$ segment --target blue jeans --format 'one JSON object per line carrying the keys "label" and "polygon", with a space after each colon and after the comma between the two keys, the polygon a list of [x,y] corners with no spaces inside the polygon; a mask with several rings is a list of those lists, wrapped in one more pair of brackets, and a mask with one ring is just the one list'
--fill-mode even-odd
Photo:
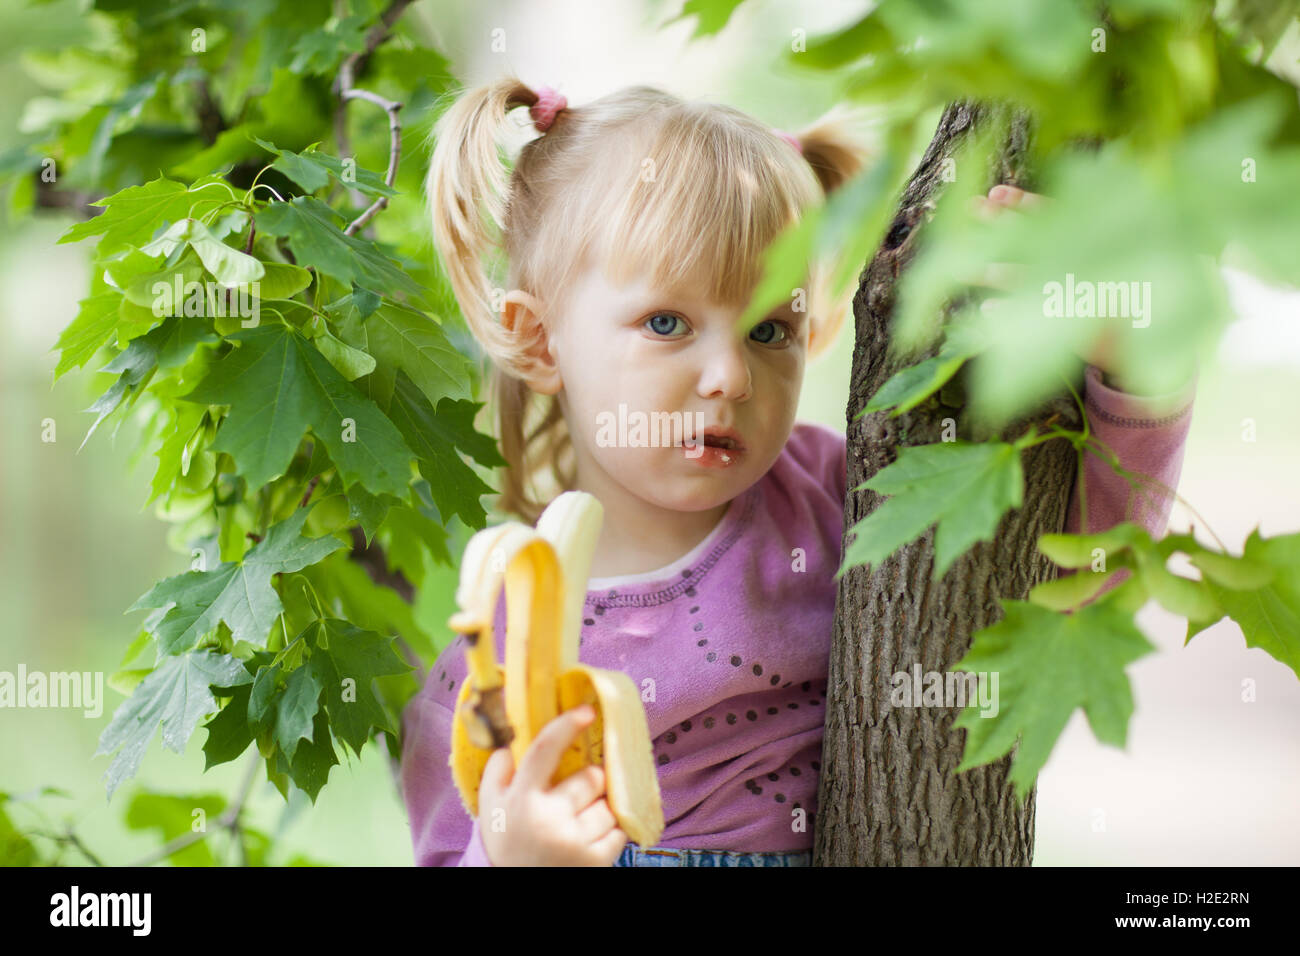
{"label": "blue jeans", "polygon": [[679,849],[655,846],[644,848],[629,842],[613,865],[632,867],[749,867],[794,866],[806,867],[811,865],[812,851],[768,852],[749,853],[715,850]]}

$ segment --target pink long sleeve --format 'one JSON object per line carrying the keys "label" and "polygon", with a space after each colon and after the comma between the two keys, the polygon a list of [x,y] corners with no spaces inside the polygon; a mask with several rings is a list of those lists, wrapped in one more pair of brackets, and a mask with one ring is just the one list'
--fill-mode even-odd
{"label": "pink long sleeve", "polygon": [[404,731],[401,776],[403,796],[408,808],[418,808],[419,812],[410,813],[415,864],[419,866],[492,866],[483,845],[477,820],[471,820],[462,803],[457,788],[450,785],[450,771],[447,763],[450,749],[452,711],[423,693],[413,698],[403,714]]}
{"label": "pink long sleeve", "polygon": [[[1175,490],[1180,479],[1195,390],[1196,376],[1178,392],[1155,396],[1141,396],[1122,392],[1102,384],[1100,369],[1090,365],[1086,367],[1084,400],[1092,435],[1115,452],[1124,468],[1150,477]],[[1085,455],[1084,480],[1087,503],[1087,533],[1099,532],[1130,519],[1147,530],[1154,539],[1164,536],[1173,502],[1172,496],[1145,484],[1134,491],[1128,481],[1113,470],[1106,460],[1091,450]],[[1076,480],[1067,510],[1066,533],[1080,533],[1080,489]],[[1125,581],[1130,576],[1127,570],[1113,576],[1098,596]]]}

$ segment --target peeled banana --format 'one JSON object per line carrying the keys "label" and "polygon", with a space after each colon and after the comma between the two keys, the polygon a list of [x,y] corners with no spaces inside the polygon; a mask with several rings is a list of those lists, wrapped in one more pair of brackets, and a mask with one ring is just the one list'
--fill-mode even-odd
{"label": "peeled banana", "polygon": [[[539,731],[558,714],[589,703],[597,718],[581,731],[558,765],[552,786],[589,765],[602,765],[606,775],[606,800],[621,829],[639,846],[656,845],[665,825],[646,715],[635,683],[623,672],[589,667],[578,662],[578,647],[591,560],[604,516],[599,499],[582,491],[560,493],[545,510],[534,527],[511,521],[477,532],[466,545],[456,597],[458,608],[447,624],[466,638],[467,678],[462,684],[453,721],[449,766],[467,812],[477,818],[479,786],[486,763],[495,747],[510,746],[516,768]],[[493,616],[504,580],[507,613],[505,667],[495,659]]]}

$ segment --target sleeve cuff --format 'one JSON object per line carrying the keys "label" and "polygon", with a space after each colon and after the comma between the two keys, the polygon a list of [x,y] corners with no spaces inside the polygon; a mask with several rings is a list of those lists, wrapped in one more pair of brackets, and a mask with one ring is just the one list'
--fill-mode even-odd
{"label": "sleeve cuff", "polygon": [[472,825],[470,840],[458,866],[480,866],[489,867],[493,866],[483,845],[478,821],[476,818]]}
{"label": "sleeve cuff", "polygon": [[1086,407],[1092,412],[1112,424],[1129,427],[1146,428],[1166,426],[1178,420],[1190,410],[1193,402],[1198,375],[1194,373],[1186,384],[1177,390],[1157,395],[1135,395],[1104,384],[1101,369],[1088,364],[1085,370]]}

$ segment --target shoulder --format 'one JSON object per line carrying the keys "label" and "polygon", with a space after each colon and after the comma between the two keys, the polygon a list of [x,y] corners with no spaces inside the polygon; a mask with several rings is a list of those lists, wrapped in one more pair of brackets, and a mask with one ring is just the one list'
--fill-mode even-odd
{"label": "shoulder", "polygon": [[769,477],[789,494],[798,496],[825,495],[841,506],[846,496],[846,464],[847,442],[845,433],[821,423],[809,421],[796,421],[786,444],[769,473]]}

